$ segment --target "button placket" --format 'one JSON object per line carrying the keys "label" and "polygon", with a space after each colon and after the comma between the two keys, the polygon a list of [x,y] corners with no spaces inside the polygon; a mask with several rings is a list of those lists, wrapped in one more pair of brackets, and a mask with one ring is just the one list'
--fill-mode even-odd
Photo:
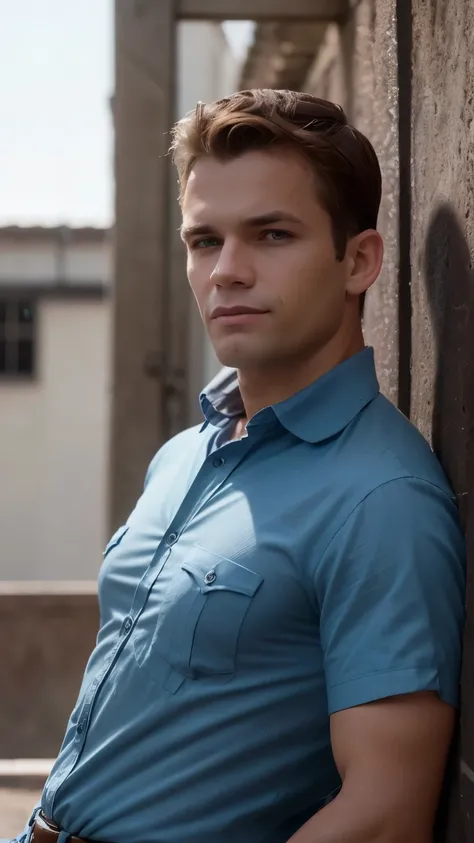
{"label": "button placket", "polygon": [[[233,458],[215,457],[212,463],[207,460],[203,463],[186,494],[177,513],[170,525],[175,529],[165,537],[165,543],[171,553],[172,547],[196,516],[204,507],[240,463],[251,448],[247,439],[234,445],[238,446]],[[153,573],[151,569],[154,568],[155,559],[137,591],[136,598],[143,591],[142,597],[145,603],[147,593],[169,557],[165,557],[162,561],[158,573]],[[215,467],[221,467],[225,465],[225,471],[220,473],[217,480],[212,473],[211,465]]]}
{"label": "button placket", "polygon": [[[80,710],[79,721],[76,727],[76,734],[75,747],[71,752],[68,765],[61,770],[61,778],[50,785],[50,790],[47,795],[49,806],[49,814],[53,814],[55,801],[59,791],[75,766],[82,752],[88,732],[88,726],[91,712],[99,690],[107,679],[118,657],[126,644],[126,637],[120,635],[108,658],[104,660],[102,667],[93,681],[89,689],[85,694]],[[133,618],[131,618],[133,626]]]}
{"label": "button placket", "polygon": [[[133,625],[125,632],[130,632],[138,621],[144,608],[149,590],[172,554],[172,547],[200,512],[226,482],[228,478],[252,449],[252,443],[247,439],[233,443],[230,450],[224,451],[226,457],[221,457],[217,454],[209,455],[202,448],[202,461],[199,469],[188,490],[184,493],[175,515],[168,524],[168,529],[164,531],[164,539],[156,549],[149,566],[138,585],[130,609],[130,614],[122,618],[122,628],[130,617]],[[79,730],[76,740],[72,739],[70,755],[50,784],[48,794],[48,813],[54,816],[54,802],[58,792],[68,777],[82,753],[86,742],[97,694],[102,685],[107,682],[119,655],[131,643],[128,634],[120,635],[118,623],[116,630],[117,641],[99,669],[96,678],[85,692],[82,707],[80,704],[76,725]],[[184,680],[182,676],[175,675],[169,680],[170,692],[174,694]],[[218,577],[214,570],[207,571],[208,578],[205,586],[212,586]],[[204,579],[206,568],[200,572],[202,585]],[[209,560],[208,564],[212,566],[214,562]]]}
{"label": "button placket", "polygon": [[124,619],[122,626],[122,630],[124,634],[125,633],[129,632],[132,627],[133,623],[132,617],[128,616]]}

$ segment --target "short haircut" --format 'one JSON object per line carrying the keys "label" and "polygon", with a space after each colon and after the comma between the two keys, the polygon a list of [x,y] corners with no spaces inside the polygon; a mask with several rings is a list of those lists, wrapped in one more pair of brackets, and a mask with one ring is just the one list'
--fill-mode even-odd
{"label": "short haircut", "polygon": [[298,151],[311,165],[315,173],[318,197],[330,216],[337,259],[343,260],[348,239],[365,230],[376,228],[381,198],[382,182],[380,167],[376,154],[369,140],[358,130],[350,125],[342,108],[334,103],[303,93],[285,90],[257,89],[239,92],[211,104],[199,103],[195,110],[178,122],[172,130],[172,154],[178,173],[182,197],[195,162],[203,157],[213,157],[223,161],[235,158],[248,151],[279,148]]}

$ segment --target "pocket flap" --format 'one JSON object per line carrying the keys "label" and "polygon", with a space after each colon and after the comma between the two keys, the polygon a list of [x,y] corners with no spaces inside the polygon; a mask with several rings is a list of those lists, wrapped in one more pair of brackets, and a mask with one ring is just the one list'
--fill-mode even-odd
{"label": "pocket flap", "polygon": [[106,546],[103,554],[104,558],[111,550],[119,544],[124,536],[128,531],[129,528],[128,525],[122,525],[113,535]]}
{"label": "pocket flap", "polygon": [[239,564],[210,552],[199,549],[203,555],[199,560],[181,563],[181,568],[193,576],[200,589],[204,593],[221,590],[234,592],[253,597],[263,581],[263,577]]}

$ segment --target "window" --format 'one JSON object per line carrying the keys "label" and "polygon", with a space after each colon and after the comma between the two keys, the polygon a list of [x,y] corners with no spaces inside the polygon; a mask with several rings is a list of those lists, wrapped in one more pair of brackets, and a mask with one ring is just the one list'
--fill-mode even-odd
{"label": "window", "polygon": [[36,316],[34,303],[26,299],[0,298],[0,377],[6,376],[27,377],[33,376],[35,372],[35,330]]}

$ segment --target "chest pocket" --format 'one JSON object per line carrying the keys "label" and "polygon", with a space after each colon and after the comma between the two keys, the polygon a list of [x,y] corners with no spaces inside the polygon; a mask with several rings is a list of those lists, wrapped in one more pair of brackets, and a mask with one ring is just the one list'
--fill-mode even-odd
{"label": "chest pocket", "polygon": [[182,675],[195,679],[200,675],[230,674],[234,672],[239,634],[247,612],[254,597],[263,580],[260,575],[230,560],[216,555],[200,547],[195,547],[192,551],[193,558],[181,563],[171,581],[160,609],[149,655],[152,660],[155,653],[164,659]]}

